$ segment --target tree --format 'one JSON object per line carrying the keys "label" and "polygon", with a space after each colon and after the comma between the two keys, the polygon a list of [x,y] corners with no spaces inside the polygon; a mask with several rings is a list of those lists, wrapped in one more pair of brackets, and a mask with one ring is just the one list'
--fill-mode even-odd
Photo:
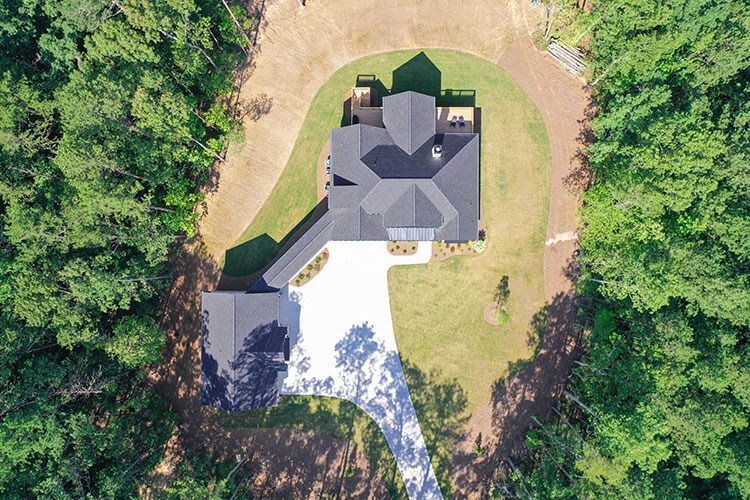
{"label": "tree", "polygon": [[[530,434],[531,455],[527,464],[527,481],[540,496],[649,498],[682,497],[746,497],[750,495],[750,401],[747,388],[750,372],[745,362],[750,336],[750,255],[747,236],[750,217],[750,112],[750,5],[739,2],[682,1],[667,3],[648,0],[621,3],[608,0],[597,3],[592,14],[596,21],[590,62],[594,72],[594,99],[598,113],[591,126],[596,139],[587,151],[595,182],[583,198],[581,252],[583,275],[580,291],[586,298],[589,335],[586,353],[576,366],[565,393],[572,395],[559,420],[544,424],[555,432]],[[559,437],[567,421],[576,430],[566,438]],[[575,471],[556,466],[574,462]]]}
{"label": "tree", "polygon": [[240,61],[237,29],[223,6],[208,1],[88,0],[19,2],[0,0],[0,331],[0,497],[131,498],[160,459],[164,445],[177,424],[144,377],[144,366],[157,360],[164,340],[155,320],[160,290],[172,280],[166,262],[171,245],[193,232],[200,186],[224,148],[235,123],[223,97],[232,89],[232,70]]}

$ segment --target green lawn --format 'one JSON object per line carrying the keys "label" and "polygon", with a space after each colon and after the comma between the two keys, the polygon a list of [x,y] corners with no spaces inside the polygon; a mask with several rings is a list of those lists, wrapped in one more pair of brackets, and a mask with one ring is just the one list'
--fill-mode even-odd
{"label": "green lawn", "polygon": [[[479,256],[457,257],[423,266],[396,266],[389,271],[390,296],[397,340],[401,354],[424,371],[438,370],[447,379],[455,379],[467,393],[469,413],[490,399],[493,382],[506,375],[508,363],[528,357],[533,353],[536,331],[531,325],[533,317],[544,305],[543,274],[543,255],[549,205],[548,201],[551,155],[546,128],[541,115],[531,101],[506,72],[493,63],[467,55],[440,51],[430,55],[443,72],[443,87],[476,88],[477,106],[482,108],[481,199],[481,224],[487,228],[487,250]],[[483,310],[493,299],[494,290],[503,275],[508,275],[511,295],[509,304],[510,320],[502,326],[492,326],[484,320]]]}
{"label": "green lawn", "polygon": [[[410,388],[437,475],[446,497],[452,493],[448,473],[451,446],[472,412],[489,400],[494,382],[507,374],[509,364],[529,357],[534,351],[536,335],[532,320],[543,307],[543,253],[547,219],[551,155],[546,129],[539,111],[506,72],[493,63],[465,53],[443,50],[424,50],[431,63],[421,56],[417,64],[403,65],[420,52],[400,51],[369,56],[351,63],[338,70],[316,93],[290,158],[267,203],[227,255],[224,271],[233,275],[248,275],[272,260],[281,245],[316,205],[316,162],[331,129],[345,124],[342,115],[344,95],[357,81],[358,75],[375,75],[380,89],[415,90],[436,95],[440,104],[463,104],[475,98],[477,107],[481,108],[481,178],[482,222],[487,229],[488,249],[479,256],[457,257],[423,266],[397,266],[390,271],[389,278],[395,332]],[[493,290],[504,274],[509,276],[511,295],[509,306],[510,320],[502,326],[491,326],[483,320],[483,308],[493,300]],[[328,426],[304,412],[293,411],[283,426],[305,425],[307,429],[336,434]],[[461,89],[465,92],[444,93],[438,89]],[[304,408],[317,398],[302,398]],[[398,490],[397,481],[390,481],[389,487]]]}

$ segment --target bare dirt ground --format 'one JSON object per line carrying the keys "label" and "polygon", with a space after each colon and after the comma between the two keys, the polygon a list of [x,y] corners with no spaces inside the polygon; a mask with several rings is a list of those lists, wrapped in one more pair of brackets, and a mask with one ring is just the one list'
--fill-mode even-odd
{"label": "bare dirt ground", "polygon": [[[550,414],[555,401],[559,398],[568,373],[580,347],[580,335],[576,323],[577,308],[573,288],[576,276],[573,255],[576,248],[577,218],[580,190],[587,182],[585,165],[581,161],[580,151],[586,142],[586,113],[589,101],[588,94],[581,81],[568,74],[550,58],[536,50],[529,40],[522,39],[513,44],[496,62],[507,70],[532,99],[545,119],[552,147],[552,169],[549,216],[544,262],[544,276],[546,303],[546,320],[542,344],[535,358],[518,373],[496,384],[492,400],[472,417],[465,435],[455,448],[452,463],[452,477],[461,497],[481,497],[486,495],[493,472],[513,455],[521,450],[525,433],[531,424],[531,417],[545,418]],[[473,452],[479,435],[486,452],[479,457]]]}
{"label": "bare dirt ground", "polygon": [[[530,8],[528,0],[467,0],[458,5],[450,0],[310,0],[304,9],[297,0],[274,0],[266,4],[256,52],[238,78],[238,101],[246,111],[243,123],[246,142],[227,154],[227,161],[217,169],[212,188],[207,193],[206,212],[199,226],[199,237],[185,245],[181,257],[172,266],[177,277],[165,299],[162,326],[168,334],[163,361],[150,375],[156,386],[181,419],[179,434],[170,444],[156,476],[169,477],[184,448],[210,450],[227,457],[249,453],[258,478],[257,490],[259,497],[318,497],[333,490],[345,497],[385,497],[388,493],[362,453],[331,437],[277,429],[227,430],[218,424],[215,411],[199,405],[200,359],[199,303],[202,290],[247,288],[247,279],[222,277],[217,264],[258,212],[284,169],[314,93],[337,68],[355,59],[376,52],[413,48],[436,47],[467,51],[498,62],[526,90],[543,113],[553,145],[553,172],[548,238],[575,229],[577,198],[565,188],[577,166],[575,161],[586,98],[580,84],[530,45],[528,34],[536,27],[542,10]],[[545,258],[545,287],[549,308],[544,343],[536,360],[515,378],[499,385],[492,402],[472,419],[470,430],[455,451],[453,466],[458,497],[470,497],[481,490],[493,465],[516,449],[532,415],[545,415],[565,378],[575,346],[575,308],[567,272],[576,241],[566,239],[547,247]],[[480,431],[490,452],[477,461],[470,451]],[[346,463],[357,470],[355,478],[345,478],[342,472]]]}

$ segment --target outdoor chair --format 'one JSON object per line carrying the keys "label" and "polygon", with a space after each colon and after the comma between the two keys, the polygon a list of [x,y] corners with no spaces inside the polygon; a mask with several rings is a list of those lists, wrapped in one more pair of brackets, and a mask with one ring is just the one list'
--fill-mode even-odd
{"label": "outdoor chair", "polygon": [[465,124],[464,116],[459,116],[459,126],[464,128]]}
{"label": "outdoor chair", "polygon": [[450,125],[452,127],[456,127],[457,120],[456,116],[453,116]]}

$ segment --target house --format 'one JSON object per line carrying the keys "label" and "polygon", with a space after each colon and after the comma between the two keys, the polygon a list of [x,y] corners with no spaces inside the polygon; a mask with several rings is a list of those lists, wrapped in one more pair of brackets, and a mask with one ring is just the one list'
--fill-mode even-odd
{"label": "house", "polygon": [[217,292],[202,294],[202,369],[201,402],[205,405],[218,407],[232,411],[271,406],[278,401],[278,373],[284,371],[289,357],[289,340],[286,327],[279,324],[280,292],[255,294],[240,292]]}
{"label": "house", "polygon": [[332,240],[361,241],[444,241],[463,242],[477,239],[479,215],[479,135],[473,131],[473,108],[436,108],[434,97],[414,92],[404,92],[382,98],[382,107],[371,106],[371,94],[367,88],[355,88],[352,93],[352,125],[331,130],[331,180],[327,211],[263,273],[247,292],[224,292],[204,293],[202,299],[203,354],[202,367],[202,404],[233,411],[275,405],[278,400],[278,388],[285,372],[289,346],[285,327],[279,323],[279,297],[289,282]]}

